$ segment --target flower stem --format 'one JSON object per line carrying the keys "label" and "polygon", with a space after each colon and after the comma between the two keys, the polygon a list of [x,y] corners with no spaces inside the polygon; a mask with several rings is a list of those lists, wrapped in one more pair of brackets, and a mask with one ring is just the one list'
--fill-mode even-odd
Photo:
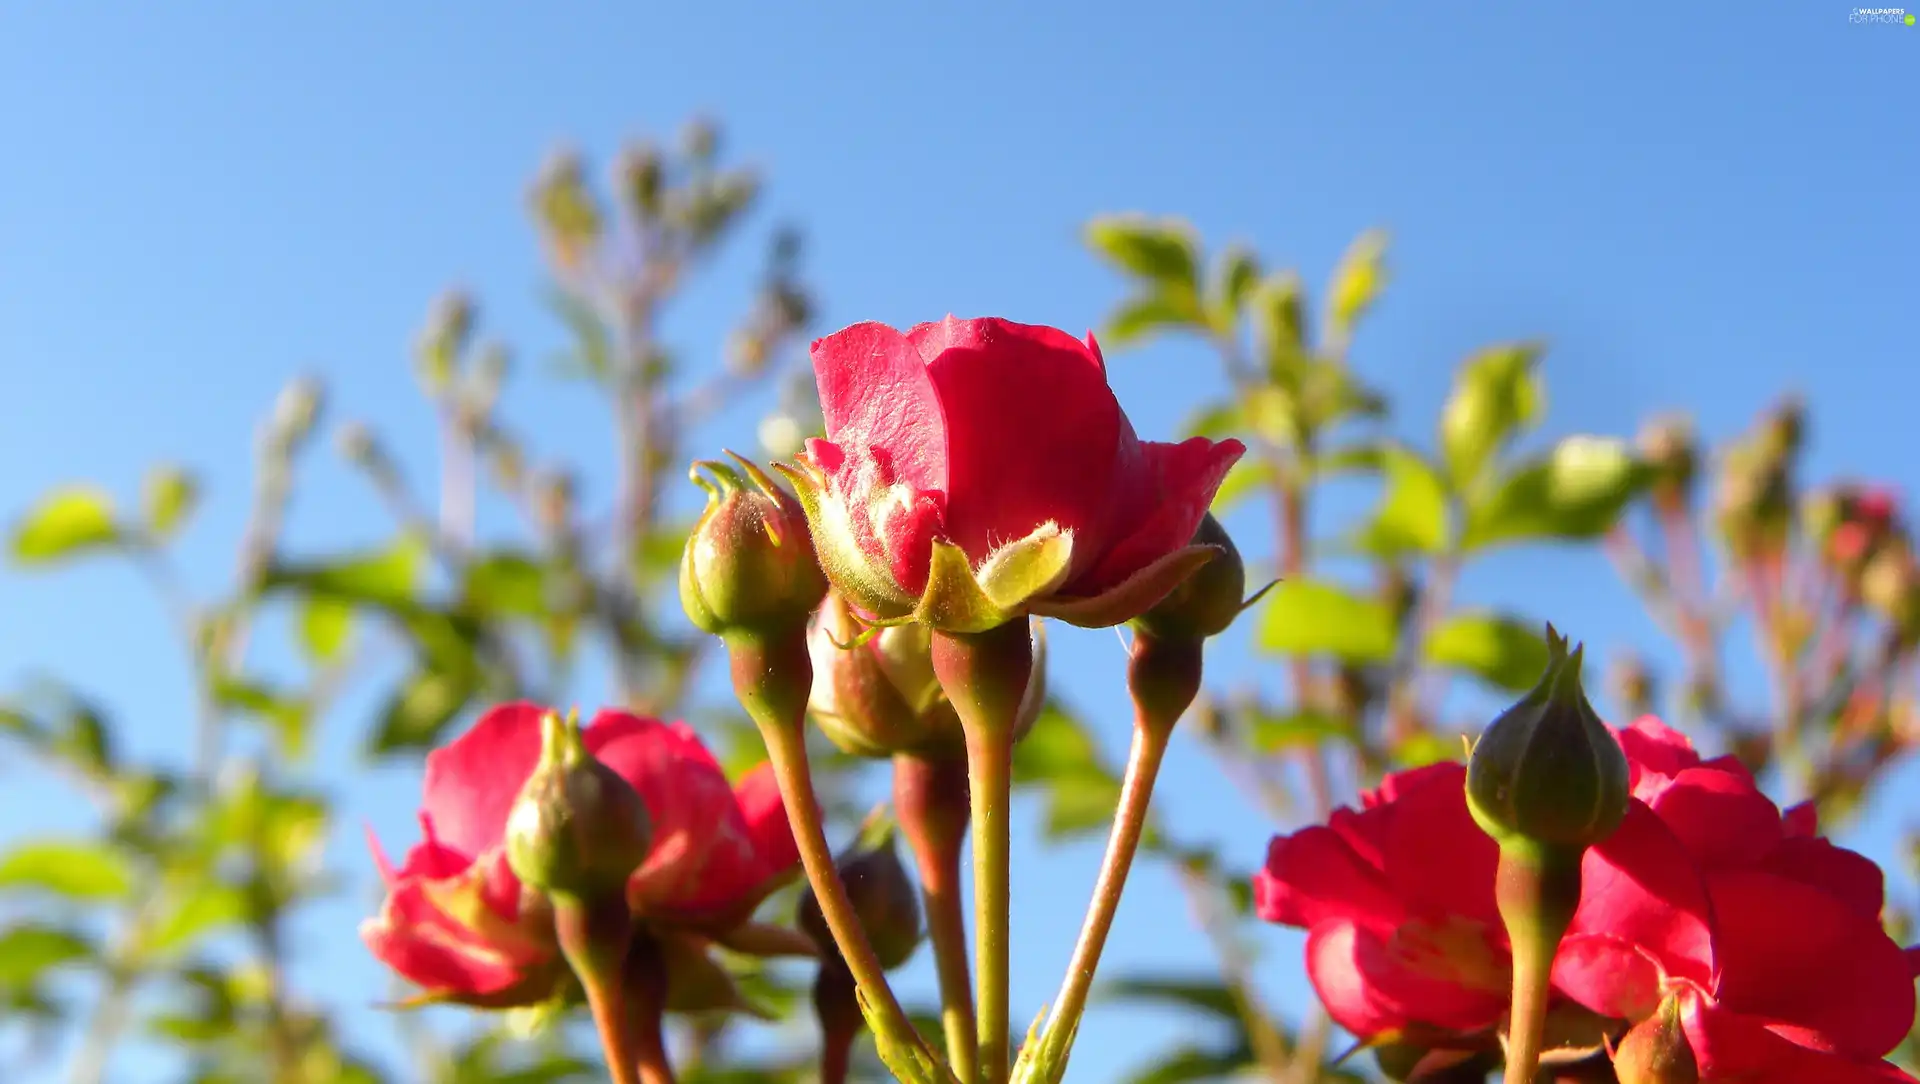
{"label": "flower stem", "polygon": [[1013,744],[1017,722],[1033,667],[1032,637],[1027,619],[1019,619],[980,634],[935,633],[930,657],[942,688],[961,720],[967,753],[973,845],[977,979],[979,1075],[980,1084],[1006,1084],[1010,1071],[1010,824]]}
{"label": "flower stem", "polygon": [[[636,1068],[637,1060],[625,997],[624,960],[633,938],[632,920],[622,897],[600,905],[555,895],[555,929],[562,953],[581,982],[602,1047],[612,1084],[643,1084]],[[663,1084],[647,1080],[644,1084]]]}
{"label": "flower stem", "polygon": [[668,978],[658,945],[649,935],[639,934],[628,957],[626,996],[628,1031],[633,1047],[633,1061],[639,1084],[677,1084],[666,1046],[663,1027]]}
{"label": "flower stem", "polygon": [[[729,644],[736,695],[757,724],[767,748],[807,878],[819,901],[822,914],[862,996],[882,1057],[902,1080],[951,1080],[906,1016],[861,925],[836,867],[810,770],[803,729],[811,669],[803,625],[793,637],[737,641]],[[894,1063],[909,1058],[914,1064]]]}
{"label": "flower stem", "polygon": [[1577,907],[1581,889],[1581,863],[1585,850],[1510,843],[1503,845],[1496,878],[1497,903],[1509,937],[1513,960],[1512,1008],[1506,1055],[1506,1079],[1522,1084],[1532,1081],[1537,1072],[1551,992],[1551,971],[1557,949]]}
{"label": "flower stem", "polygon": [[978,1073],[975,1043],[976,1024],[964,907],[960,877],[969,806],[966,764],[958,759],[929,759],[903,754],[894,760],[895,811],[914,854],[942,1000],[942,1020],[949,1063],[960,1080],[972,1082]]}

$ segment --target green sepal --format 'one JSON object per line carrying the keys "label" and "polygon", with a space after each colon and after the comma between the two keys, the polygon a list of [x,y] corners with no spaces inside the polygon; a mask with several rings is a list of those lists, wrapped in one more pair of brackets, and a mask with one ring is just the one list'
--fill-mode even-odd
{"label": "green sepal", "polygon": [[1078,598],[1056,596],[1035,601],[1028,608],[1031,613],[1060,620],[1084,628],[1103,628],[1125,623],[1144,613],[1221,552],[1217,546],[1186,546],[1161,557],[1119,584],[1098,595]]}

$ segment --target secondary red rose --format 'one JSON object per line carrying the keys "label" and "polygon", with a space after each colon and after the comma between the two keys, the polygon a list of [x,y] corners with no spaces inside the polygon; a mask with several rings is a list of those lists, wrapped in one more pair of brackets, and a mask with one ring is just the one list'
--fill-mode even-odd
{"label": "secondary red rose", "polygon": [[[522,887],[507,865],[503,839],[509,812],[539,757],[541,706],[514,702],[488,711],[464,736],[427,757],[424,804],[419,815],[425,837],[395,870],[374,840],[374,851],[389,893],[379,915],[362,924],[362,938],[377,957],[424,990],[426,998],[489,1005],[524,1004],[546,997],[561,967],[546,901]],[[797,850],[771,773],[763,766],[733,786],[690,728],[607,709],[582,729],[586,748],[639,792],[652,819],[652,852],[628,883],[629,904],[642,921],[718,934],[738,925],[797,864]]]}
{"label": "secondary red rose", "polygon": [[1168,591],[1199,562],[1185,552],[1225,473],[1245,451],[1240,442],[1193,439],[1177,444],[1140,441],[1108,386],[1103,358],[1091,335],[1084,343],[1054,328],[990,319],[949,319],[900,332],[880,323],[857,324],[813,343],[812,356],[826,422],[827,439],[810,441],[804,460],[813,473],[808,509],[822,563],[837,587],[863,609],[896,617],[912,611],[937,577],[937,548],[955,546],[992,605],[1004,611],[1048,613],[1084,624],[1112,624],[1135,617]]}
{"label": "secondary red rose", "polygon": [[[1582,903],[1555,959],[1554,983],[1566,1001],[1627,1024],[1649,1018],[1666,995],[1686,997],[1684,1021],[1705,1081],[1777,1066],[1821,1065],[1825,1077],[1768,1068],[1751,1081],[1908,1079],[1880,1061],[1904,1036],[1915,1012],[1911,968],[1903,952],[1879,929],[1882,877],[1873,862],[1815,837],[1810,806],[1780,813],[1731,758],[1703,762],[1684,738],[1650,717],[1617,734],[1632,766],[1634,800],[1618,832],[1584,859]],[[1492,894],[1497,850],[1466,812],[1461,765],[1442,764],[1392,776],[1356,810],[1338,810],[1327,825],[1276,838],[1254,883],[1257,909],[1270,921],[1306,928],[1309,976],[1334,1019],[1360,1037],[1461,1047],[1488,1046],[1506,1013],[1510,960]]]}

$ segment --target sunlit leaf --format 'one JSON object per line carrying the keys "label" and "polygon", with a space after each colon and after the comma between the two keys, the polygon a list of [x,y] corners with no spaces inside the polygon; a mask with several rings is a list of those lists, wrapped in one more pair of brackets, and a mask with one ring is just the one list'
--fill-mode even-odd
{"label": "sunlit leaf", "polygon": [[116,523],[111,498],[98,488],[77,485],[56,489],[46,494],[15,523],[12,534],[11,548],[14,559],[22,565],[42,565],[113,545],[121,540],[121,530]]}
{"label": "sunlit leaf", "polygon": [[1458,613],[1441,622],[1427,639],[1424,651],[1431,664],[1466,671],[1500,688],[1518,692],[1534,688],[1547,666],[1548,654],[1541,627],[1491,612]]}
{"label": "sunlit leaf", "polygon": [[1231,990],[1216,977],[1186,978],[1159,976],[1125,976],[1102,980],[1098,989],[1103,1000],[1143,1001],[1160,1005],[1189,1009],[1239,1024],[1240,1008]]}
{"label": "sunlit leaf", "polygon": [[1119,779],[1106,767],[1090,734],[1080,722],[1058,706],[1050,703],[1027,736],[1015,748],[1014,777],[1016,785],[1044,789],[1046,796],[1045,832],[1052,838],[1077,836],[1103,827],[1112,819],[1119,798]]}
{"label": "sunlit leaf", "polygon": [[234,676],[222,676],[213,681],[212,693],[216,701],[228,707],[249,713],[267,724],[278,740],[281,751],[289,757],[299,757],[305,754],[312,711],[309,701],[297,693],[271,687],[263,682]]}
{"label": "sunlit leaf", "polygon": [[94,947],[78,934],[49,926],[26,924],[0,930],[0,990],[27,988],[38,982],[45,973],[61,966],[92,958],[95,953]]}
{"label": "sunlit leaf", "polygon": [[479,691],[477,678],[472,674],[425,669],[412,674],[390,696],[369,742],[369,752],[379,755],[434,746],[445,728]]}
{"label": "sunlit leaf", "polygon": [[125,898],[132,891],[132,876],[125,857],[113,848],[92,841],[76,840],[31,840],[17,845],[0,857],[0,889],[30,889],[45,892],[74,901],[106,901]]}
{"label": "sunlit leaf", "polygon": [[1086,229],[1086,243],[1117,266],[1138,276],[1197,293],[1197,243],[1190,228],[1182,221],[1171,219],[1154,219],[1134,214],[1104,216],[1094,219]]}
{"label": "sunlit leaf", "polygon": [[1216,329],[1223,334],[1233,334],[1242,307],[1259,282],[1261,271],[1257,256],[1243,245],[1231,245],[1221,251],[1215,261],[1213,282],[1208,303],[1209,313]]}
{"label": "sunlit leaf", "polygon": [[1347,739],[1352,736],[1352,728],[1345,720],[1333,715],[1310,711],[1302,711],[1284,715],[1256,714],[1249,720],[1247,738],[1249,746],[1257,752],[1272,753],[1290,749],[1314,747],[1330,741]]}
{"label": "sunlit leaf", "polygon": [[1560,442],[1549,454],[1520,464],[1513,472],[1470,501],[1463,546],[1481,549],[1528,540],[1573,540],[1594,538],[1613,527],[1626,506],[1645,488],[1652,474],[1619,439],[1573,436]]}
{"label": "sunlit leaf", "polygon": [[156,538],[165,539],[174,534],[198,503],[200,490],[196,477],[184,469],[172,466],[160,466],[148,472],[143,491],[143,503],[147,531]]}
{"label": "sunlit leaf", "polygon": [[1253,315],[1254,339],[1266,372],[1270,378],[1285,382],[1297,380],[1298,369],[1311,353],[1305,308],[1304,286],[1296,272],[1286,271],[1272,274],[1259,283],[1250,300],[1249,306]]}
{"label": "sunlit leaf", "polygon": [[1469,490],[1481,477],[1496,452],[1512,437],[1536,424],[1544,409],[1545,389],[1534,369],[1542,348],[1536,343],[1511,343],[1487,348],[1468,358],[1458,369],[1451,394],[1444,407],[1440,424],[1440,444],[1449,477],[1457,490]]}
{"label": "sunlit leaf", "polygon": [[1183,292],[1176,292],[1171,294],[1155,293],[1139,296],[1124,302],[1111,314],[1098,339],[1104,348],[1121,349],[1139,344],[1161,331],[1190,327],[1200,320],[1201,314],[1191,295]]}
{"label": "sunlit leaf", "polygon": [[545,569],[524,554],[508,551],[499,551],[478,556],[466,567],[463,597],[468,606],[503,616],[539,617],[548,611]]}
{"label": "sunlit leaf", "polygon": [[312,595],[346,603],[403,607],[412,604],[416,598],[426,556],[425,544],[412,536],[406,536],[387,548],[359,554],[335,561],[283,564],[271,569],[267,579],[270,586],[302,589]]}
{"label": "sunlit leaf", "polygon": [[1309,580],[1283,580],[1271,590],[1263,603],[1257,643],[1270,652],[1299,655],[1328,655],[1356,662],[1381,662],[1393,657],[1397,627],[1392,612],[1383,601],[1359,596],[1332,584]]}
{"label": "sunlit leaf", "polygon": [[1359,533],[1358,543],[1367,553],[1389,557],[1412,553],[1439,553],[1446,545],[1450,516],[1444,484],[1432,466],[1419,453],[1397,445],[1382,446],[1380,461],[1385,489],[1380,503]]}
{"label": "sunlit leaf", "polygon": [[324,664],[337,661],[345,650],[351,636],[353,616],[352,606],[337,599],[320,596],[311,596],[302,603],[299,612],[299,640],[308,657],[315,663]]}
{"label": "sunlit leaf", "polygon": [[1383,231],[1371,230],[1358,237],[1347,250],[1333,275],[1328,296],[1328,323],[1334,334],[1344,339],[1348,337],[1361,316],[1374,304],[1387,282],[1385,259],[1387,239]]}

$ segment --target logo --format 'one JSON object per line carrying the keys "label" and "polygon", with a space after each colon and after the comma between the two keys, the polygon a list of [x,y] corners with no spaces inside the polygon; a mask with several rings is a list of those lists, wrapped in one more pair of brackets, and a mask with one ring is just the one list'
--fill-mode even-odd
{"label": "logo", "polygon": [[1852,24],[1904,25],[1910,27],[1916,25],[1916,16],[1902,8],[1853,8],[1847,21]]}

